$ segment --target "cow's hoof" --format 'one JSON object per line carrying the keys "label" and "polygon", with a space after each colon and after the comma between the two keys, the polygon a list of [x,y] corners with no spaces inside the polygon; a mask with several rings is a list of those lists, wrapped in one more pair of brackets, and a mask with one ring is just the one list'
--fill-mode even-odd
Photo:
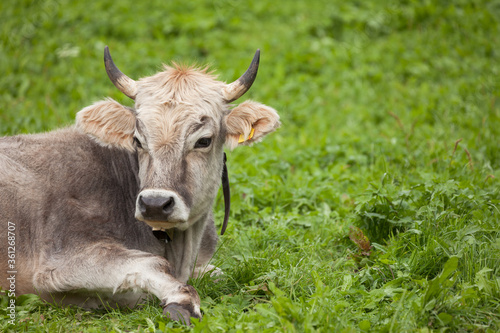
{"label": "cow's hoof", "polygon": [[191,325],[190,317],[199,318],[201,317],[194,312],[192,305],[183,305],[173,302],[175,303],[170,303],[164,307],[163,314],[170,318],[171,320],[178,321],[186,325]]}

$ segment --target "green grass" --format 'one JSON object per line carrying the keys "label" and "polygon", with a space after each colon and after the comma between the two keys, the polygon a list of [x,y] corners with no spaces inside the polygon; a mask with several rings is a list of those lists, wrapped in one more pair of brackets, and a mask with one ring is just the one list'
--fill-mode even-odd
{"label": "green grass", "polygon": [[[1,331],[57,332],[194,331],[399,332],[403,331],[500,332],[500,104],[500,4],[496,1],[404,1],[398,2],[321,0],[307,1],[132,1],[120,0],[77,3],[64,0],[34,1],[3,1],[0,5],[0,132],[6,135],[50,130],[73,123],[76,111],[106,96],[131,104],[107,79],[102,62],[103,47],[109,45],[117,65],[132,78],[149,75],[171,60],[212,64],[224,81],[234,80],[245,70],[256,48],[263,50],[259,75],[248,97],[276,107],[282,118],[283,127],[260,144],[228,153],[233,202],[229,229],[223,237],[214,261],[226,274],[216,283],[207,278],[191,282],[200,293],[204,318],[190,329],[162,317],[158,301],[150,301],[141,309],[89,312],[76,308],[57,308],[29,295],[18,299],[18,322],[14,328],[0,321]],[[219,224],[223,216],[222,199],[216,206]],[[6,297],[1,298],[0,317],[5,317]]]}

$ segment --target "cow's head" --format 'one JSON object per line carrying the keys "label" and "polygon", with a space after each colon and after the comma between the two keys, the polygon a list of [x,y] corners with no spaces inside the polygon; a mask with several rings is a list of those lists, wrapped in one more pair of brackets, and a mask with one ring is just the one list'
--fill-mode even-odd
{"label": "cow's head", "polygon": [[80,111],[77,115],[77,127],[103,145],[123,149],[138,154],[140,190],[136,200],[136,218],[155,228],[184,230],[207,214],[212,205],[219,186],[222,172],[224,143],[230,149],[258,141],[279,126],[279,117],[275,110],[265,105],[251,101],[246,101],[237,106],[231,104],[248,90],[256,77],[259,61],[258,50],[249,68],[237,81],[229,84],[219,81],[206,69],[180,66],[175,64],[152,76],[135,81],[123,74],[115,65],[106,46],[105,53],[105,65],[108,75],[117,88],[136,102],[133,109],[126,107],[111,99],[98,102]]}

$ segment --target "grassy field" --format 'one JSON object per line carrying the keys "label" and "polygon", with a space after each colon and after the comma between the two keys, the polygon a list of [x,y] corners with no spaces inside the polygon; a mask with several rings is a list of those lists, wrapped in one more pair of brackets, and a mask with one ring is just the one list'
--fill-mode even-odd
{"label": "grassy field", "polygon": [[[210,63],[224,81],[233,81],[244,71],[257,47],[262,50],[260,72],[247,97],[275,107],[282,117],[282,128],[261,144],[227,153],[233,203],[229,227],[213,260],[226,273],[216,284],[208,277],[191,282],[200,293],[204,318],[189,328],[162,318],[159,301],[150,301],[141,308],[109,312],[57,307],[45,304],[32,295],[19,297],[17,323],[14,327],[0,320],[0,331],[53,332],[161,332],[165,331],[242,332],[369,332],[500,332],[500,3],[496,1],[361,1],[323,0],[299,1],[126,1],[21,0],[0,2],[0,133],[4,135],[45,131],[71,124],[78,110],[106,96],[131,104],[109,81],[103,67],[103,47],[108,44],[118,66],[132,78],[151,75],[165,62]],[[0,318],[6,318],[7,297],[0,297]],[[218,223],[222,223],[223,209],[220,198],[216,205]]]}

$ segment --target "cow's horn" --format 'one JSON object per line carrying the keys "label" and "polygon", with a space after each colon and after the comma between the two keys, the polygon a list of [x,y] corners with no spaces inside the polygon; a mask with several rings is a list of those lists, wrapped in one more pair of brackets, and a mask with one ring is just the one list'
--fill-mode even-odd
{"label": "cow's horn", "polygon": [[105,68],[108,75],[113,84],[123,93],[131,99],[135,99],[137,92],[137,83],[133,80],[124,74],[118,69],[114,63],[110,54],[108,46],[106,46],[104,50],[104,56]]}
{"label": "cow's horn", "polygon": [[227,103],[231,103],[239,98],[249,90],[253,83],[256,77],[258,69],[260,57],[260,49],[257,50],[249,67],[245,73],[237,80],[227,85],[223,90],[223,96]]}

